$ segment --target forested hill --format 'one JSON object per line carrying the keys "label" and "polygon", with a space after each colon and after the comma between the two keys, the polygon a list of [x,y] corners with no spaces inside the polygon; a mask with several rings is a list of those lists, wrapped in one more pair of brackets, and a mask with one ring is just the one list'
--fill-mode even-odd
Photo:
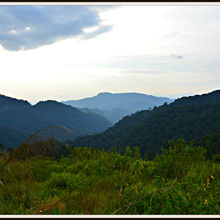
{"label": "forested hill", "polygon": [[220,103],[220,90],[215,90],[215,91],[208,93],[200,95],[191,96],[187,97],[183,97],[175,100],[172,104],[172,105],[179,106],[181,105],[182,106],[196,105],[203,104],[207,104]]}
{"label": "forested hill", "polygon": [[[92,134],[103,131],[111,125],[106,119],[98,115],[90,113],[85,113],[80,111],[74,107],[63,104],[56,101],[42,101],[33,106],[26,101],[16,99],[1,95],[0,98],[0,127],[5,127],[0,130],[1,134],[0,132],[0,137],[4,134],[9,134],[3,137],[0,141],[0,143],[5,142],[3,143],[7,148],[9,143],[10,147],[15,147],[14,143],[20,144],[19,141],[22,138],[16,137],[16,134],[22,133],[24,137],[26,137],[31,134],[39,130],[48,126],[63,126],[69,129],[73,132],[74,137],[81,135]],[[14,138],[10,129],[14,129],[18,132],[14,132],[15,137]],[[11,142],[11,137],[13,139]]]}
{"label": "forested hill", "polygon": [[7,148],[13,148],[17,146],[18,146],[18,144],[25,140],[27,137],[31,135],[30,133],[26,133],[19,131],[15,129],[11,129],[6,127],[0,127],[0,144],[2,144]]}
{"label": "forested hill", "polygon": [[31,108],[31,104],[28,102],[27,101],[14,98],[9,97],[4,95],[0,95],[0,110],[13,109],[30,108]]}
{"label": "forested hill", "polygon": [[164,105],[159,107],[156,107],[152,110],[141,111],[129,116],[125,117],[117,123],[114,126],[99,134],[76,138],[72,143],[75,146],[79,146],[102,147],[109,150],[112,146],[116,146],[122,153],[127,145],[140,147],[141,152],[146,152],[150,155],[154,155],[155,153],[160,151],[161,146],[166,146],[169,139],[174,140],[181,138],[185,138],[187,140],[197,139],[209,134],[220,133],[220,90],[199,96],[186,97],[179,99],[173,103]]}
{"label": "forested hill", "polygon": [[112,124],[103,117],[92,113],[86,113],[82,112],[75,108],[69,105],[65,105],[65,104],[55,101],[53,101],[49,100],[49,101],[40,102],[36,104],[33,108],[35,114],[45,118],[50,121],[52,122],[50,125],[53,123],[53,125],[61,125],[66,127],[73,131],[74,136],[75,135],[80,135],[92,133],[96,133],[104,130],[110,126]]}

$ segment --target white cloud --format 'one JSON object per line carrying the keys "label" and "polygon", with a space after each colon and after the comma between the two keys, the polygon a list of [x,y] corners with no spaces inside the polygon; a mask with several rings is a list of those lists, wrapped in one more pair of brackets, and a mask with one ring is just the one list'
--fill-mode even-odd
{"label": "white cloud", "polygon": [[[82,98],[106,91],[113,92],[140,92],[162,96],[189,93],[199,93],[218,88],[220,81],[220,23],[219,14],[220,6],[209,7],[205,6],[125,6],[102,10],[96,10],[100,19],[98,26],[87,28],[83,27],[82,32],[91,35],[89,39],[78,38],[61,39],[55,43],[31,50],[12,52],[0,47],[1,60],[0,73],[1,79],[0,83],[1,93],[12,96],[32,100],[49,99],[53,98],[59,100]],[[28,24],[21,30],[28,32],[33,30],[32,25]],[[113,27],[98,35],[103,31],[97,27],[109,27]],[[65,15],[60,16],[61,21],[65,21]],[[16,30],[11,25],[9,30]]]}
{"label": "white cloud", "polygon": [[[96,35],[110,30],[110,26],[106,27],[105,26],[99,27],[100,20],[98,14],[95,10],[91,10],[88,6],[55,6],[23,5],[14,5],[10,6],[6,5],[0,5],[0,23],[1,27],[0,34],[0,44],[6,49],[14,51],[24,49],[33,49],[43,45],[51,44],[61,39],[69,38],[74,36],[95,37]],[[88,36],[83,32],[83,28],[97,26],[98,30],[94,33],[92,33]],[[8,29],[9,31],[13,25],[13,29],[8,35]]]}

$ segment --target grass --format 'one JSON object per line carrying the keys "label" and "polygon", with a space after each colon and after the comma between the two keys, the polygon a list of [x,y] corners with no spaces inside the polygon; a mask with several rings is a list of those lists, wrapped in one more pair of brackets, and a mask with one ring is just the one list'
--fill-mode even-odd
{"label": "grass", "polygon": [[[21,161],[15,161],[8,164],[1,170],[0,195],[0,214],[105,214],[109,215],[114,214],[196,214],[220,214],[220,164],[205,159],[203,150],[199,149],[193,149],[193,152],[187,152],[183,149],[178,148],[178,142],[175,146],[179,149],[172,148],[157,157],[152,161],[144,160],[139,157],[134,157],[130,150],[125,155],[121,155],[116,152],[106,152],[99,150],[87,148],[72,148],[72,151],[68,157],[54,160],[37,156]],[[7,159],[6,155],[0,159],[1,167]]]}

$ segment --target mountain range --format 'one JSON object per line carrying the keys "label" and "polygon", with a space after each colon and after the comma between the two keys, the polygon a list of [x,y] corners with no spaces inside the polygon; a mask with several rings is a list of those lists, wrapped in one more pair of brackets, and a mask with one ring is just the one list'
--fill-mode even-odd
{"label": "mountain range", "polygon": [[[8,148],[15,148],[27,138],[36,132],[46,128],[48,129],[43,131],[47,133],[50,126],[50,137],[54,137],[57,141],[63,141],[69,139],[73,139],[78,136],[98,133],[103,131],[125,116],[142,109],[146,109],[163,104],[165,102],[171,102],[171,99],[163,97],[158,97],[137,93],[118,93],[114,94],[105,92],[107,93],[101,93],[96,96],[75,101],[68,101],[61,103],[53,100],[41,101],[34,105],[32,105],[27,101],[0,95],[0,142]],[[71,135],[67,131],[68,128],[72,133]],[[66,129],[60,129],[60,126]]]}
{"label": "mountain range", "polygon": [[28,101],[20,100],[2,95],[0,95],[0,137],[2,137],[0,141],[4,146],[14,148],[19,144],[26,138],[41,129],[50,126],[62,126],[67,128],[71,130],[74,137],[81,135],[92,134],[100,132],[112,125],[110,122],[101,116],[93,113],[86,113],[79,110],[71,106],[66,105],[56,101],[51,100],[38,102],[37,104],[32,106]]}
{"label": "mountain range", "polygon": [[[12,98],[0,95],[0,143],[6,146],[15,148],[21,143],[26,146],[26,144],[34,144],[36,149],[40,142],[48,141],[48,146],[52,146],[50,143],[65,142],[73,146],[84,146],[102,148],[108,151],[112,147],[117,147],[118,151],[124,153],[126,146],[139,146],[141,153],[147,153],[151,159],[156,153],[160,153],[161,146],[168,147],[168,140],[175,140],[183,138],[196,144],[201,144],[206,146],[208,151],[214,153],[218,153],[219,140],[220,136],[220,89],[210,93],[180,98],[170,103],[166,102],[160,106],[156,106],[127,115],[113,125],[106,118],[92,112],[90,108],[84,108],[84,112],[74,107],[52,100],[38,102],[36,105],[32,105],[26,101]],[[51,138],[56,140],[51,142]],[[23,150],[27,147],[21,147]]]}
{"label": "mountain range", "polygon": [[78,137],[70,143],[74,146],[80,146],[99,147],[108,150],[112,147],[116,147],[120,152],[124,152],[126,146],[139,146],[142,153],[148,153],[152,158],[156,153],[160,152],[161,146],[166,147],[169,140],[175,140],[181,138],[188,140],[196,140],[210,134],[220,134],[220,89],[206,94],[180,98],[169,104],[165,103],[163,106],[155,107],[151,110],[143,110],[125,117],[113,126],[101,133],[93,135],[89,135],[82,137]]}
{"label": "mountain range", "polygon": [[158,97],[150,95],[139,93],[114,93],[104,92],[92,97],[82,99],[78,100],[71,100],[61,102],[67,104],[80,109],[82,111],[87,113],[92,112],[102,116],[109,120],[110,122],[115,123],[121,119],[125,116],[137,112],[135,111],[145,110],[157,106],[161,105],[166,102],[169,103],[174,100],[166,97]]}

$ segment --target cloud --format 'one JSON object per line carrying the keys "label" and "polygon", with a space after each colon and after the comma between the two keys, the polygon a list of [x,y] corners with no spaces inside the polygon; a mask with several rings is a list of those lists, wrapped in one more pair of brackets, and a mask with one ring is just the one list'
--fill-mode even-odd
{"label": "cloud", "polygon": [[177,66],[184,62],[184,56],[179,54],[150,54],[146,55],[142,54],[144,55],[126,56],[128,55],[120,56],[115,56],[109,57],[107,58],[112,58],[101,63],[97,63],[93,64],[97,66],[97,65],[110,68],[113,69],[117,69],[121,71],[119,72],[123,72],[129,70],[128,72],[143,74],[159,74],[164,73],[164,72],[169,70],[171,66],[177,68]]}
{"label": "cloud", "polygon": [[[0,8],[0,43],[5,49],[14,51],[21,50],[26,50],[36,48],[44,45],[53,43],[60,40],[76,36],[82,36],[83,39],[89,39],[107,31],[112,30],[110,26],[101,25],[101,22],[98,11],[91,8],[93,7],[83,6],[57,6],[23,5],[18,6],[14,5],[9,6],[1,5]],[[96,27],[98,28],[94,31],[89,33],[84,33],[83,28]]]}
{"label": "cloud", "polygon": [[101,25],[97,27],[97,29],[91,32],[83,34],[81,38],[84,39],[90,39],[96,37],[96,36],[109,31],[112,30],[112,26],[110,25]]}
{"label": "cloud", "polygon": [[87,6],[92,10],[94,10],[100,12],[106,11],[114,9],[117,9],[121,7],[122,6],[116,5],[93,5],[91,6]]}

